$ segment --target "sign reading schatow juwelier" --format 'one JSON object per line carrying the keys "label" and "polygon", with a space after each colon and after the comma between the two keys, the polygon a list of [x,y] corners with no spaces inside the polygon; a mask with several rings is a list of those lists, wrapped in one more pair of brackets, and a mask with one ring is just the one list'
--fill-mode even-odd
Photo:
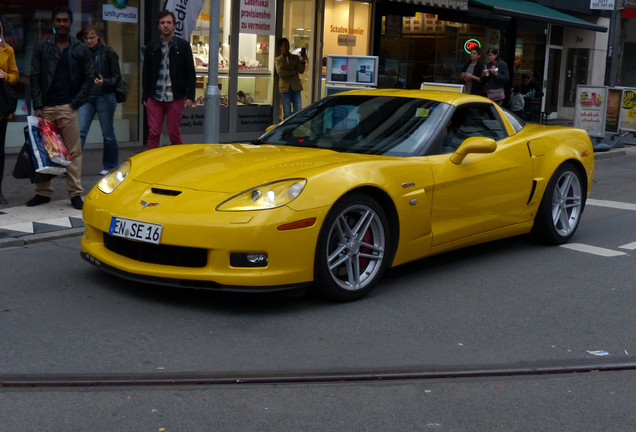
{"label": "sign reading schatow juwelier", "polygon": [[103,4],[103,21],[111,21],[133,23],[137,23],[139,19],[138,7],[128,7],[128,0],[112,0],[112,4]]}

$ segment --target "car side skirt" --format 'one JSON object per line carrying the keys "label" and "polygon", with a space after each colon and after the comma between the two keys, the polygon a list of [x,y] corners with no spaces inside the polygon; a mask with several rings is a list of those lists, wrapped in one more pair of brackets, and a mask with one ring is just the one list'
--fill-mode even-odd
{"label": "car side skirt", "polygon": [[431,255],[434,255],[458,249],[498,240],[505,238],[528,234],[531,230],[534,223],[534,219],[529,221],[513,225],[490,231],[469,237],[438,245],[432,247]]}

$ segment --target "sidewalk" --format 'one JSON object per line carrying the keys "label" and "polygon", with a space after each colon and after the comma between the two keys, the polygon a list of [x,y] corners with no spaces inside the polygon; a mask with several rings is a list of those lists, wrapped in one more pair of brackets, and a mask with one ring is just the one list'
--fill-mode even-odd
{"label": "sidewalk", "polygon": [[[81,210],[77,210],[72,207],[65,188],[65,176],[55,177],[52,182],[55,192],[50,203],[34,207],[26,207],[25,203],[35,195],[34,186],[28,179],[16,179],[11,175],[17,156],[16,152],[8,152],[5,157],[5,170],[2,186],[2,192],[8,201],[8,205],[0,205],[0,248],[4,247],[17,246],[50,239],[75,235],[82,235],[84,227]],[[82,184],[84,191],[83,198],[102,177],[98,174],[102,167],[102,147],[83,150]],[[119,147],[119,160],[123,161],[135,154],[140,153],[143,149],[139,144],[132,143]]]}

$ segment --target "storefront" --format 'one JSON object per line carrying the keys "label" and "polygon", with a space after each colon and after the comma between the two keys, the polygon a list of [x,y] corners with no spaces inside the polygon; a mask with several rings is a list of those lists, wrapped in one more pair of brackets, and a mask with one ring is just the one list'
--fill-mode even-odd
{"label": "storefront", "polygon": [[468,61],[468,46],[480,46],[482,50],[482,63],[486,62],[487,48],[498,48],[501,59],[507,63],[511,74],[510,86],[521,84],[522,76],[527,75],[538,82],[543,89],[543,97],[534,101],[538,112],[555,117],[562,113],[567,118],[571,113],[576,85],[589,83],[602,84],[604,80],[604,61],[607,48],[607,19],[600,16],[588,14],[585,20],[534,2],[519,0],[473,0],[462,2],[451,0],[440,1],[412,0],[379,0],[376,5],[375,22],[374,50],[380,57],[381,78],[380,87],[418,88],[422,82],[459,83],[462,66]]}
{"label": "storefront", "polygon": [[[366,1],[350,0],[277,0],[242,1],[220,0],[218,83],[221,99],[219,126],[221,142],[255,139],[270,125],[281,121],[281,111],[274,62],[277,53],[276,42],[283,36],[290,40],[292,52],[307,51],[309,62],[301,79],[303,86],[302,98],[303,107],[323,97],[325,73],[324,60],[328,54],[369,55],[371,50],[371,32],[372,4]],[[9,125],[7,135],[7,149],[17,149],[22,145],[26,116],[31,112],[29,87],[30,63],[34,46],[42,38],[52,33],[51,10],[57,6],[66,5],[74,11],[73,35],[89,22],[103,26],[106,43],[118,52],[122,73],[128,85],[129,97],[125,104],[119,104],[115,116],[116,135],[120,144],[143,144],[147,131],[141,96],[141,77],[143,47],[152,39],[158,37],[157,14],[164,8],[165,0],[109,0],[102,2],[90,0],[0,0],[0,10],[7,40],[14,48],[22,80],[17,87],[20,98],[19,107]],[[208,79],[210,17],[210,1],[205,0],[192,32],[185,37],[191,42],[197,77],[196,106],[185,110],[182,128],[185,142],[202,142],[205,117],[204,103]],[[95,119],[85,147],[100,147],[102,143],[100,123]],[[169,142],[167,135],[162,137],[162,143]]]}
{"label": "storefront", "polygon": [[[329,54],[368,55],[370,50],[371,3],[352,0],[285,0],[257,2],[220,0],[220,39],[218,69],[218,85],[221,96],[220,119],[220,141],[225,142],[248,140],[258,137],[268,126],[279,122],[283,118],[273,61],[278,54],[276,43],[282,36],[290,40],[291,52],[297,54],[305,50],[309,58],[309,62],[300,78],[303,86],[302,97],[303,107],[324,96],[324,57]],[[184,138],[189,142],[202,141],[205,94],[208,83],[210,1],[206,0],[198,17],[196,26],[190,37],[197,73],[197,85],[196,106],[185,111],[183,125]],[[155,16],[163,5],[163,0],[154,5],[149,15]],[[148,28],[153,29],[152,20],[146,20]],[[256,24],[249,17],[262,17]],[[150,31],[148,36],[155,37],[157,32]]]}
{"label": "storefront", "polygon": [[[104,40],[118,53],[122,73],[128,85],[129,96],[126,102],[118,105],[115,115],[115,129],[118,140],[123,143],[138,141],[140,136],[139,119],[139,78],[140,64],[139,53],[140,15],[139,0],[129,0],[125,2],[117,0],[107,3],[85,0],[1,0],[0,5],[0,13],[6,41],[14,48],[17,64],[20,74],[20,82],[16,87],[19,97],[18,107],[7,128],[6,147],[8,151],[21,147],[24,142],[23,130],[26,123],[26,117],[31,111],[30,102],[29,77],[33,50],[38,41],[52,34],[51,10],[58,6],[67,6],[74,12],[72,34],[76,34],[82,27],[89,23],[99,23],[103,28]],[[99,122],[95,121],[87,140],[87,146],[100,146],[102,142]]]}

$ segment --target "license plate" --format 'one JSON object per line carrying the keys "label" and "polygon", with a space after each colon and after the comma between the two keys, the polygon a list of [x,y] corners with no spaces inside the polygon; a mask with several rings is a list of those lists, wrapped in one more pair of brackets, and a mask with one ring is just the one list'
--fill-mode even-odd
{"label": "license plate", "polygon": [[162,232],[162,225],[143,222],[121,218],[113,217],[110,224],[109,233],[110,235],[149,243],[158,244],[160,243]]}

